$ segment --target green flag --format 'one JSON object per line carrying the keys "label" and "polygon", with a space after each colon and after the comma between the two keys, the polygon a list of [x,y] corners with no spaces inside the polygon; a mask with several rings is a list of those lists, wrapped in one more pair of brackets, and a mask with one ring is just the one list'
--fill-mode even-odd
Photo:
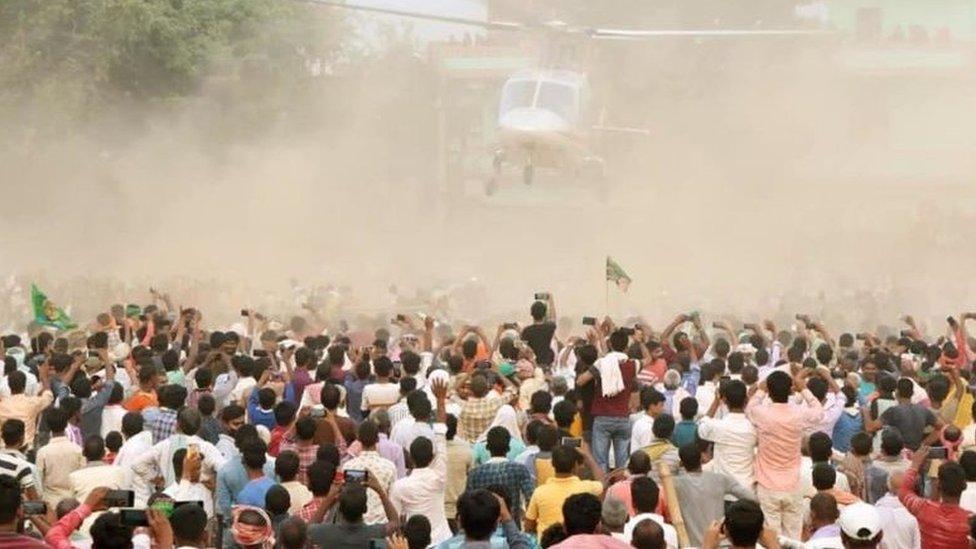
{"label": "green flag", "polygon": [[59,330],[66,330],[76,328],[77,324],[59,307],[49,300],[45,294],[38,289],[36,285],[32,284],[31,289],[31,299],[35,320],[39,325],[53,327]]}
{"label": "green flag", "polygon": [[615,283],[621,291],[626,292],[628,289],[631,282],[631,278],[627,274],[611,257],[607,256],[606,263],[606,278],[607,280]]}

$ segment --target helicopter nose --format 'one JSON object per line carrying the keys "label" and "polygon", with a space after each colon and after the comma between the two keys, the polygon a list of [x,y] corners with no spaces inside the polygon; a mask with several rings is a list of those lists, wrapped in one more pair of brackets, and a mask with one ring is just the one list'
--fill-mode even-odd
{"label": "helicopter nose", "polygon": [[549,131],[566,131],[570,129],[569,124],[561,117],[555,113],[545,109],[531,107],[514,109],[504,114],[499,121],[499,126],[505,129],[528,132]]}

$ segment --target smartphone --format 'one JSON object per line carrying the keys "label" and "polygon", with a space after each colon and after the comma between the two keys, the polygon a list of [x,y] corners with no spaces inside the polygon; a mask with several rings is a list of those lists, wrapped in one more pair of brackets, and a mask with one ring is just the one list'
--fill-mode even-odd
{"label": "smartphone", "polygon": [[134,491],[130,490],[109,490],[103,501],[107,507],[132,507],[134,504]]}
{"label": "smartphone", "polygon": [[632,336],[636,333],[635,332],[634,328],[621,327],[620,330],[623,333],[628,336]]}
{"label": "smartphone", "polygon": [[581,439],[572,437],[562,437],[561,441],[561,445],[570,447],[577,448],[581,447]]}
{"label": "smartphone", "polygon": [[720,382],[726,382],[732,379],[731,376],[726,374],[727,375],[724,375],[720,376]]}
{"label": "smartphone", "polygon": [[149,524],[145,509],[120,509],[120,521],[122,525],[134,527],[149,526]]}
{"label": "smartphone", "polygon": [[398,322],[406,322],[406,316],[403,314],[397,314],[396,317],[395,317]]}
{"label": "smartphone", "polygon": [[584,316],[582,320],[582,324],[588,326],[595,326],[598,320],[594,317],[590,317]]}
{"label": "smartphone", "polygon": [[515,323],[504,323],[503,325],[503,329],[508,330],[513,330],[517,329],[517,324]]}
{"label": "smartphone", "polygon": [[550,298],[550,294],[545,292],[538,292],[534,294],[534,299],[538,301],[545,301],[549,299]]}
{"label": "smartphone", "polygon": [[930,447],[928,455],[928,459],[934,459],[943,460],[947,459],[947,448],[943,447]]}
{"label": "smartphone", "polygon": [[368,481],[368,470],[349,469],[344,471],[344,478],[345,482],[349,483],[366,484]]}
{"label": "smartphone", "polygon": [[255,349],[251,352],[255,358],[263,358],[268,356],[268,352],[266,350],[262,349]]}
{"label": "smartphone", "polygon": [[246,309],[241,309],[240,312],[240,316],[243,317],[248,317],[249,315],[249,311]]}
{"label": "smartphone", "polygon": [[47,515],[47,507],[45,502],[41,501],[23,501],[21,506],[23,510],[24,515],[30,516],[37,515]]}

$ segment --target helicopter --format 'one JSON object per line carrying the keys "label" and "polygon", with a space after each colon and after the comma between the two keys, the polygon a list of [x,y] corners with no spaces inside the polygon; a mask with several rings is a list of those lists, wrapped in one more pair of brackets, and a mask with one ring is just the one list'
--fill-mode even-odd
{"label": "helicopter", "polygon": [[[505,165],[521,168],[523,183],[530,186],[533,182],[538,168],[553,169],[574,174],[590,174],[603,181],[606,161],[596,152],[595,146],[601,133],[616,133],[647,137],[652,133],[646,128],[605,125],[602,112],[598,118],[592,107],[592,96],[586,73],[558,67],[565,64],[554,61],[561,52],[556,48],[556,55],[551,52],[539,56],[550,60],[536,68],[520,70],[509,76],[502,86],[499,103],[494,143],[489,147],[493,173],[486,179],[484,188],[487,196],[495,193]],[[560,21],[533,22],[482,20],[347,3],[335,0],[303,0],[307,3],[350,10],[470,26],[492,31],[535,32],[544,34],[550,44],[556,44],[568,37],[598,40],[630,40],[723,38],[796,36],[830,34],[826,31],[809,29],[620,29],[573,26]]]}

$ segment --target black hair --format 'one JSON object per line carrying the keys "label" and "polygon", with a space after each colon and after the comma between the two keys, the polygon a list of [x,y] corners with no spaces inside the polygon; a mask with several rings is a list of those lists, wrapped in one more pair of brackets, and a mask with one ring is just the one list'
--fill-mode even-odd
{"label": "black hair", "polygon": [[826,462],[830,460],[832,453],[832,443],[831,439],[827,434],[818,431],[810,435],[808,444],[809,452],[812,461],[817,462]]}
{"label": "black hair", "polygon": [[682,399],[679,405],[680,414],[683,420],[693,420],[697,414],[699,408],[697,399],[693,397],[687,397]]}
{"label": "black hair", "polygon": [[658,485],[654,480],[648,477],[637,477],[632,480],[631,485],[631,494],[634,507],[638,513],[646,513],[655,512],[658,503],[660,492]]}
{"label": "black hair", "polygon": [[814,377],[807,380],[807,388],[819,402],[824,402],[828,389],[828,383],[822,378],[818,377]]}
{"label": "black hair", "polygon": [[299,418],[295,424],[296,435],[299,440],[308,441],[313,439],[317,428],[317,424],[316,420],[307,416],[305,417]]}
{"label": "black hair", "polygon": [[429,419],[432,412],[432,406],[425,392],[421,390],[416,390],[407,395],[406,403],[411,416],[417,420],[426,422]]}
{"label": "black hair", "polygon": [[401,395],[407,395],[413,391],[417,389],[417,378],[409,376],[403,376],[399,381],[399,390]]}
{"label": "black hair", "polygon": [[560,428],[567,429],[570,427],[575,419],[577,412],[577,407],[575,403],[567,399],[564,399],[556,404],[553,408],[553,416],[557,424]]}
{"label": "black hair", "polygon": [[11,475],[0,475],[0,524],[9,524],[13,523],[21,506],[22,502],[21,486],[17,480]]}
{"label": "black hair", "polygon": [[197,407],[202,416],[209,417],[214,413],[216,406],[216,402],[213,396],[209,394],[203,394],[199,396],[197,403]]}
{"label": "black hair", "polygon": [[245,416],[245,409],[236,403],[231,403],[224,407],[221,412],[221,421],[228,422]]}
{"label": "black hair", "polygon": [[679,447],[679,456],[682,466],[688,471],[698,471],[701,467],[701,454],[699,446],[696,442],[692,442]]}
{"label": "black hair", "polygon": [[766,380],[769,395],[772,401],[778,403],[785,403],[788,401],[793,381],[790,375],[780,370],[776,370],[769,374]]}
{"label": "black hair", "polygon": [[267,447],[261,439],[256,439],[248,440],[241,449],[241,459],[245,467],[249,469],[256,470],[263,469],[267,459],[266,455]]}
{"label": "black hair", "polygon": [[734,352],[728,355],[727,367],[730,374],[739,374],[745,365],[745,355],[740,352]]}
{"label": "black hair", "polygon": [[675,426],[674,418],[670,414],[664,413],[654,419],[652,427],[652,432],[657,439],[664,440],[671,439]]}
{"label": "black hair", "polygon": [[175,508],[169,520],[172,527],[175,540],[174,545],[185,545],[198,542],[203,538],[206,528],[208,519],[206,513],[202,507],[198,505],[182,505]]}
{"label": "black hair", "polygon": [[642,450],[635,450],[630,456],[627,466],[628,471],[634,476],[648,474],[651,471],[652,463],[648,454]]}
{"label": "black hair", "polygon": [[951,498],[959,498],[966,487],[966,473],[960,464],[952,461],[946,461],[939,466],[938,473],[939,487],[943,497],[947,496]]}
{"label": "black hair", "polygon": [[63,433],[67,427],[69,418],[69,415],[64,408],[56,407],[49,407],[45,413],[45,421],[49,430],[53,433]]}
{"label": "black hair", "polygon": [[15,370],[7,375],[8,386],[11,393],[15,395],[23,393],[26,387],[26,377],[25,373],[18,370]]}
{"label": "black hair", "polygon": [[298,455],[294,452],[289,450],[281,451],[276,459],[275,464],[275,472],[282,482],[294,481],[299,471],[300,464]]}
{"label": "black hair", "polygon": [[325,442],[325,443],[320,444],[316,453],[316,460],[324,461],[331,464],[334,468],[338,468],[340,461],[340,454],[337,446],[332,443]]}
{"label": "black hair", "polygon": [[641,408],[646,411],[650,406],[659,404],[665,402],[665,396],[655,389],[654,387],[648,386],[641,388],[640,397]]}
{"label": "black hair", "polygon": [[21,419],[12,418],[6,420],[0,428],[0,438],[2,438],[3,443],[6,448],[16,448],[22,445],[27,441],[24,440],[25,434],[25,424]]}
{"label": "black hair", "polygon": [[836,482],[836,471],[832,466],[826,463],[818,463],[813,466],[812,473],[812,485],[818,490],[828,490],[834,487]]}
{"label": "black hair", "polygon": [[316,496],[325,496],[331,488],[332,483],[336,470],[336,466],[329,461],[317,460],[311,463],[307,469],[308,489]]}
{"label": "black hair", "polygon": [[387,356],[382,356],[373,361],[373,367],[374,371],[378,377],[389,377],[393,371],[393,363]]}
{"label": "black hair", "polygon": [[548,308],[545,302],[541,301],[534,301],[530,307],[530,314],[533,320],[538,322],[544,320],[547,314]]}
{"label": "black hair", "polygon": [[184,408],[177,414],[177,427],[182,434],[189,436],[194,435],[198,433],[202,424],[202,417],[197,409],[190,408]]}
{"label": "black hair", "polygon": [[117,431],[112,431],[107,433],[105,437],[105,447],[110,451],[116,454],[121,447],[123,443],[123,438],[121,433]]}
{"label": "black hair", "polygon": [[105,512],[95,520],[90,529],[90,535],[92,539],[92,549],[130,549],[133,545],[132,541],[133,533],[132,527],[122,524],[120,514],[116,512]]}
{"label": "black hair", "polygon": [[486,446],[489,452],[492,457],[502,457],[506,455],[510,449],[511,434],[503,427],[497,425],[489,430],[486,437]]}
{"label": "black hair", "polygon": [[446,440],[450,441],[454,439],[457,433],[458,420],[457,417],[452,414],[447,414],[445,423],[447,428],[446,435]]}
{"label": "black hair", "polygon": [[976,482],[976,451],[970,450],[966,450],[960,455],[958,462],[963,469],[964,470],[967,482]]}
{"label": "black hair", "polygon": [[105,454],[105,443],[101,436],[97,435],[90,435],[84,440],[83,455],[87,461],[101,461]]}
{"label": "black hair", "polygon": [[346,484],[343,489],[339,497],[339,512],[347,523],[355,524],[360,522],[367,509],[367,496],[366,489],[362,486],[354,484]]}
{"label": "black hair", "polygon": [[867,433],[862,431],[854,434],[851,438],[850,444],[852,453],[857,456],[869,456],[873,447],[873,438]]}
{"label": "black hair", "polygon": [[642,520],[635,525],[632,531],[632,536],[631,545],[636,549],[665,549],[666,546],[663,528],[654,520],[649,518]]}
{"label": "black hair", "polygon": [[428,518],[422,515],[412,515],[402,526],[402,532],[407,541],[409,549],[426,549],[431,543],[431,524]]}
{"label": "black hair", "polygon": [[377,423],[370,421],[365,421],[359,425],[357,436],[358,439],[364,447],[373,447],[378,443],[379,437],[379,433]]}
{"label": "black hair", "polygon": [[541,451],[551,451],[558,443],[560,434],[557,428],[548,424],[543,424],[538,431],[536,443],[539,447]]}
{"label": "black hair", "polygon": [[459,496],[457,503],[457,514],[458,520],[468,539],[478,541],[487,541],[495,529],[500,515],[500,506],[494,494],[484,489],[468,490]]}
{"label": "black hair", "polygon": [[629,340],[629,335],[622,329],[619,328],[610,334],[609,341],[610,348],[614,351],[619,352],[623,352],[626,350]]}
{"label": "black hair", "polygon": [[725,515],[724,526],[725,534],[733,545],[739,547],[752,547],[756,545],[762,532],[765,518],[761,508],[758,503],[747,500],[738,500],[728,507]]}
{"label": "black hair", "polygon": [[144,425],[144,418],[139,412],[128,412],[123,416],[121,424],[122,432],[127,439],[136,435],[143,431]]}
{"label": "black hair", "polygon": [[337,408],[341,399],[341,393],[338,387],[331,383],[324,383],[320,391],[320,402],[325,408],[331,411],[335,411]]}
{"label": "black hair", "polygon": [[602,506],[600,499],[595,495],[588,493],[573,494],[565,500],[562,507],[563,515],[563,524],[566,534],[570,537],[577,534],[594,534],[601,520]]}
{"label": "black hair", "polygon": [[900,378],[897,382],[897,397],[900,399],[908,399],[912,398],[914,391],[914,385],[911,379],[907,378]]}
{"label": "black hair", "polygon": [[881,443],[880,447],[884,455],[889,456],[898,456],[905,448],[903,437],[896,429],[883,429],[881,437]]}
{"label": "black hair", "polygon": [[720,386],[720,394],[728,406],[732,409],[742,409],[746,404],[748,390],[744,382],[737,380],[730,380]]}
{"label": "black hair", "polygon": [[265,494],[265,507],[271,516],[287,514],[291,505],[289,492],[285,488],[279,484],[275,484],[269,488]]}
{"label": "black hair", "polygon": [[423,468],[429,466],[432,462],[434,458],[434,449],[430,438],[419,436],[414,439],[410,445],[409,452],[411,458],[414,464],[415,468]]}
{"label": "black hair", "polygon": [[572,447],[564,445],[560,445],[552,449],[551,454],[551,460],[555,473],[562,474],[572,473],[580,458],[579,453]]}
{"label": "black hair", "polygon": [[533,393],[530,398],[530,413],[547,414],[550,412],[553,398],[551,393],[546,390],[540,390]]}
{"label": "black hair", "polygon": [[296,516],[287,517],[280,525],[277,534],[279,546],[283,549],[304,549],[307,544],[307,525],[304,520]]}

